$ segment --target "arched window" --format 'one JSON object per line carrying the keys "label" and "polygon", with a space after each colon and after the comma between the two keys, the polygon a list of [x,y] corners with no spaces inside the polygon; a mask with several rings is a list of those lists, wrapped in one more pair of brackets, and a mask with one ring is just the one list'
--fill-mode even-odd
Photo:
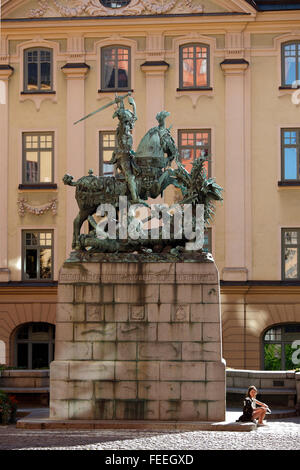
{"label": "arched window", "polygon": [[0,364],[5,364],[6,362],[6,350],[4,341],[0,340]]}
{"label": "arched window", "polygon": [[275,326],[267,330],[263,336],[263,358],[264,362],[263,366],[264,370],[292,370],[299,366],[299,365],[293,362],[293,354],[295,353],[296,349],[292,347],[294,342],[300,339],[300,323],[289,323],[286,324]]}
{"label": "arched window", "polygon": [[52,50],[47,48],[32,48],[24,50],[24,92],[30,92],[34,93],[39,92],[39,93],[52,91],[53,87],[52,72],[53,64],[53,57]]}
{"label": "arched window", "polygon": [[289,42],[282,44],[282,86],[291,86],[295,82],[300,80],[300,41],[292,41],[294,42]]}
{"label": "arched window", "polygon": [[101,90],[106,91],[128,90],[130,87],[130,48],[123,46],[108,46],[101,49]]}
{"label": "arched window", "polygon": [[15,366],[26,369],[33,369],[48,368],[50,363],[54,358],[55,328],[55,326],[48,323],[37,322],[35,323],[30,323],[20,326],[17,331],[15,337]]}
{"label": "arched window", "polygon": [[210,86],[209,59],[209,46],[204,44],[187,44],[180,46],[180,58],[179,62],[180,66],[180,72],[179,77],[180,81],[179,85],[180,89],[193,89],[206,88]]}

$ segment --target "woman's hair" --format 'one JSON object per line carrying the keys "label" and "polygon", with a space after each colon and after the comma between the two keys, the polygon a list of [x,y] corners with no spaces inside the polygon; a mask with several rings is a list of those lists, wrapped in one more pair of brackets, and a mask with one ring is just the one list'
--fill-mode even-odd
{"label": "woman's hair", "polygon": [[250,392],[251,390],[255,390],[257,393],[257,388],[253,385],[251,385],[248,389],[246,396],[246,397],[250,397]]}

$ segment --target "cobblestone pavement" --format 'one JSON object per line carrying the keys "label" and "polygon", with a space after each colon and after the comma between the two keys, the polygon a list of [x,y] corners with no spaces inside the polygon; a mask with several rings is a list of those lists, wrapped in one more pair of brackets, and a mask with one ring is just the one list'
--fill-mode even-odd
{"label": "cobblestone pavement", "polygon": [[300,417],[270,421],[265,427],[260,427],[256,430],[244,433],[235,432],[197,431],[190,432],[166,431],[106,430],[36,430],[16,429],[15,425],[0,426],[0,450],[7,450],[100,450],[234,450],[300,450]]}

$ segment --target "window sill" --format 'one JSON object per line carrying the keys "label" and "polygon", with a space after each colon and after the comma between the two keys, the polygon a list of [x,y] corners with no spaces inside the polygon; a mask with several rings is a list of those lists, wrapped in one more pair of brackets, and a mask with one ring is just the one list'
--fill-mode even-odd
{"label": "window sill", "polygon": [[99,88],[98,93],[111,93],[124,92],[128,93],[129,92],[134,92],[134,90],[132,89],[125,89],[119,88],[121,89],[112,89],[106,90],[100,89]]}
{"label": "window sill", "polygon": [[283,86],[279,86],[279,90],[296,90],[300,88],[300,85],[299,85],[295,87],[294,87],[291,85],[281,85]]}
{"label": "window sill", "polygon": [[206,91],[213,91],[213,88],[211,87],[199,87],[197,88],[177,88],[176,91],[178,92],[182,92],[199,91],[197,92]]}
{"label": "window sill", "polygon": [[55,95],[56,93],[56,91],[43,91],[39,90],[37,91],[21,91],[21,95],[43,95],[48,94],[46,95],[50,94]]}
{"label": "window sill", "polygon": [[42,183],[40,184],[19,184],[18,189],[21,190],[57,190],[57,184],[53,183],[46,183],[42,184]]}
{"label": "window sill", "polygon": [[300,187],[300,181],[278,181],[278,187]]}

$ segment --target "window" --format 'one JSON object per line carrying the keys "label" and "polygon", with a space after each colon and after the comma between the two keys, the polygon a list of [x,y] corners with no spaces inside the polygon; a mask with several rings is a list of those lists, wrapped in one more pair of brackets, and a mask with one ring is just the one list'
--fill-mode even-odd
{"label": "window", "polygon": [[300,80],[300,40],[295,42],[290,42],[282,44],[282,86],[291,86],[295,81]]}
{"label": "window", "polygon": [[113,90],[128,90],[130,87],[130,48],[121,46],[110,46],[102,48],[101,53],[101,68],[102,72],[101,77],[101,89],[106,91]]}
{"label": "window", "polygon": [[[211,130],[198,130],[179,130],[178,137],[178,145],[179,153],[181,157],[181,162],[190,173],[193,161],[201,156],[205,156],[209,160],[211,156]],[[208,176],[212,175],[211,174],[211,162],[207,161],[205,165]]]}
{"label": "window", "polygon": [[112,158],[113,152],[116,147],[116,135],[115,131],[102,132],[102,130],[99,134],[100,144],[99,149],[100,147],[100,169],[99,174],[103,176],[114,176],[114,165],[108,163]]}
{"label": "window", "polygon": [[274,326],[265,333],[263,337],[263,364],[264,370],[292,370],[298,366],[293,363],[293,359],[292,356],[295,351],[292,347],[292,343],[296,340],[300,340],[300,322],[295,324],[287,324],[278,326]]}
{"label": "window", "polygon": [[52,91],[52,60],[52,50],[44,48],[36,48],[32,49],[26,49],[24,52],[24,92],[47,92]]}
{"label": "window", "polygon": [[282,229],[282,280],[299,280],[300,278],[299,256],[300,242],[300,229]]}
{"label": "window", "polygon": [[207,253],[212,253],[212,229],[210,228],[206,228],[204,232],[204,240],[203,251]]}
{"label": "window", "polygon": [[110,8],[120,8],[126,6],[130,3],[130,0],[100,0],[100,3],[104,6]]}
{"label": "window", "polygon": [[31,231],[23,230],[23,280],[44,281],[48,281],[53,279],[53,231]]}
{"label": "window", "polygon": [[300,180],[300,129],[282,129],[281,135],[282,163],[282,181],[291,181]]}
{"label": "window", "polygon": [[23,133],[23,184],[32,184],[49,183],[53,182],[53,172],[54,150],[54,134],[50,132],[48,133]]}
{"label": "window", "polygon": [[25,369],[35,369],[48,368],[51,362],[54,358],[55,332],[55,326],[47,323],[31,323],[20,326],[16,333],[15,342],[16,346],[15,361],[16,366]]}
{"label": "window", "polygon": [[209,67],[209,46],[201,44],[192,44],[188,45],[180,46],[180,89],[193,89],[206,88],[210,86]]}

